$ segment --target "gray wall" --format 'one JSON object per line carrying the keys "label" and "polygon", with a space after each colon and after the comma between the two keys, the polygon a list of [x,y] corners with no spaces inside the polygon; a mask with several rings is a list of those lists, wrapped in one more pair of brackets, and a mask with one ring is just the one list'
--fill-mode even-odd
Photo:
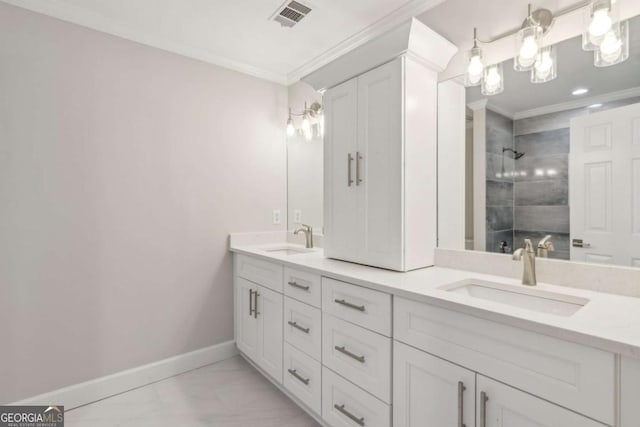
{"label": "gray wall", "polygon": [[226,241],[230,231],[285,229],[271,224],[271,209],[286,209],[286,154],[284,127],[287,111],[287,91],[285,87],[72,25],[0,3],[0,115],[0,403],[6,403],[211,345],[233,339],[232,265]]}

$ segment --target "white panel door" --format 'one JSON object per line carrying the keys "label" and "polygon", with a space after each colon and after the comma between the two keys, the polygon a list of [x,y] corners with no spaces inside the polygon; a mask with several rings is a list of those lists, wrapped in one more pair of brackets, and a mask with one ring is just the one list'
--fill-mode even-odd
{"label": "white panel door", "polygon": [[473,427],[475,422],[475,373],[436,357],[398,342],[394,342],[393,427],[460,426]]}
{"label": "white panel door", "polygon": [[403,190],[404,186],[402,170],[403,161],[402,120],[402,79],[403,63],[402,59],[398,59],[370,71],[358,77],[358,150],[356,154],[356,186],[358,190],[358,234],[361,240],[359,258],[362,263],[384,268],[404,270],[402,251],[403,237]]}
{"label": "white panel door", "polygon": [[258,354],[258,320],[254,315],[252,308],[255,300],[254,293],[259,286],[242,278],[236,276],[235,281],[236,295],[235,306],[236,336],[236,341],[238,349],[252,359]]}
{"label": "white panel door", "polygon": [[358,246],[357,189],[355,178],[356,170],[357,132],[357,80],[353,79],[329,90],[323,96],[326,131],[324,138],[324,229],[325,233],[324,246],[324,252],[327,257],[337,258],[352,261],[357,261]]}
{"label": "white panel door", "polygon": [[570,173],[570,219],[571,239],[582,239],[583,247],[571,245],[571,260],[634,266],[640,266],[640,103],[575,118],[571,122]]}
{"label": "white panel door", "polygon": [[253,361],[275,379],[278,383],[282,384],[283,364],[283,295],[261,286],[257,286],[258,294],[255,301],[254,308],[257,312],[258,326],[258,353]]}
{"label": "white panel door", "polygon": [[483,427],[603,427],[604,425],[556,405],[482,376],[477,375],[477,425]]}

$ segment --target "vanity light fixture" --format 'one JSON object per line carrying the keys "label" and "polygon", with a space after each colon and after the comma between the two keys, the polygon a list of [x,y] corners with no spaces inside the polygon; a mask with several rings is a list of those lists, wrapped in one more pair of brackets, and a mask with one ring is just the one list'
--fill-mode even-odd
{"label": "vanity light fixture", "polygon": [[[317,126],[317,132],[319,137],[324,137],[324,116],[322,106],[319,102],[315,101],[309,107],[305,101],[303,112],[296,113],[289,109],[289,116],[286,123],[286,132],[289,137],[294,136],[296,132],[301,133],[308,142],[313,138],[313,121]],[[293,121],[292,116],[300,116],[302,117],[300,129],[296,130]]]}
{"label": "vanity light fixture", "polygon": [[589,89],[587,88],[578,88],[573,91],[572,90],[572,95],[577,96],[583,95],[589,92]]}
{"label": "vanity light fixture", "polygon": [[628,21],[619,22],[617,2],[614,0],[591,0],[590,4],[585,10],[585,29],[582,40],[582,46],[584,50],[594,50],[594,65],[597,67],[604,67],[614,65],[625,61],[629,56],[629,36]]}
{"label": "vanity light fixture", "polygon": [[465,86],[469,87],[472,86],[477,86],[481,84],[485,67],[482,58],[482,50],[478,47],[477,28],[474,28],[474,43],[472,49],[467,54],[468,65],[467,66],[467,71],[465,75]]}

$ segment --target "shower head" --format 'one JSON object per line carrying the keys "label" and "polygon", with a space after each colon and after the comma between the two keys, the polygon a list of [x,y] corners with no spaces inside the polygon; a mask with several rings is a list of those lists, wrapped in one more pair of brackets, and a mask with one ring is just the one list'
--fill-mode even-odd
{"label": "shower head", "polygon": [[525,155],[525,153],[523,152],[519,152],[510,148],[506,148],[504,146],[502,150],[503,156],[505,152],[508,151],[513,153],[513,157],[515,160],[519,159]]}

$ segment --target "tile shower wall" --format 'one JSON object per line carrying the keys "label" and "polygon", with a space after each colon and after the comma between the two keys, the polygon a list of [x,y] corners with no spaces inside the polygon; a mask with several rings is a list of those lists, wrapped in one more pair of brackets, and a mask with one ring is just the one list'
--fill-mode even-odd
{"label": "tile shower wall", "polygon": [[[513,148],[513,120],[487,109],[486,116],[486,158],[487,162],[486,175],[486,250],[490,252],[499,252],[500,241],[506,241],[509,247],[513,247],[514,215],[513,207],[514,191],[514,183],[511,175],[503,173],[502,148]],[[510,153],[505,153],[504,160],[504,171],[512,171],[514,167],[514,161]]]}

